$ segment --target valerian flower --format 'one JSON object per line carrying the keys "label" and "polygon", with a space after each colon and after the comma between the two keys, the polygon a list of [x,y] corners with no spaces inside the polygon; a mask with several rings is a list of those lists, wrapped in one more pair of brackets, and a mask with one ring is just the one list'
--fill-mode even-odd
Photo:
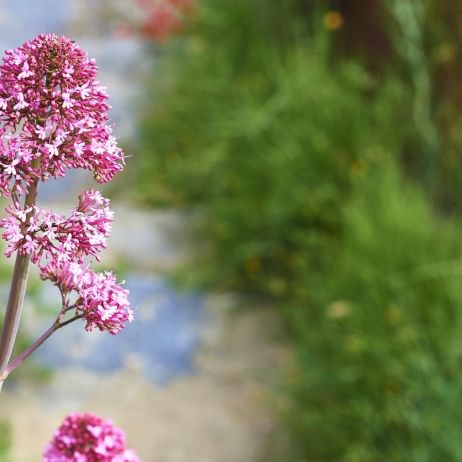
{"label": "valerian flower", "polygon": [[[111,134],[106,90],[96,78],[97,68],[95,62],[70,39],[52,34],[43,34],[13,50],[7,50],[0,68],[0,195],[12,196],[12,204],[6,208],[7,217],[0,220],[3,238],[7,243],[5,254],[9,257],[14,253],[27,256],[39,266],[42,278],[51,280],[60,290],[66,300],[73,295],[74,319],[83,318],[86,322],[86,330],[98,329],[115,334],[134,318],[128,300],[128,291],[118,284],[116,278],[111,272],[97,273],[90,269],[88,257],[99,260],[99,252],[106,248],[114,213],[109,208],[109,200],[103,197],[100,192],[91,189],[80,195],[78,206],[66,216],[37,206],[34,200],[22,206],[19,199],[33,187],[37,190],[37,182],[64,175],[69,168],[81,168],[92,170],[98,183],[109,181],[124,165],[124,155]],[[64,303],[58,321],[67,313],[71,305]]]}
{"label": "valerian flower", "polygon": [[52,440],[45,450],[43,458],[43,462],[141,462],[134,451],[126,448],[126,436],[122,429],[115,427],[110,420],[105,420],[91,413],[71,413],[65,420],[54,434]]}
{"label": "valerian flower", "polygon": [[95,61],[69,39],[51,34],[43,34],[13,50],[7,50],[0,66],[0,134],[3,138],[0,144],[0,192],[7,196],[14,191],[24,192],[34,179],[46,180],[50,176],[63,176],[68,168],[81,168],[93,171],[97,182],[107,182],[123,168],[124,156],[116,141],[108,124],[108,97],[106,90],[96,78],[97,68]]}
{"label": "valerian flower", "polygon": [[[47,262],[55,259],[62,262],[73,261],[82,262],[85,256],[93,256],[98,260],[98,253],[107,246],[106,240],[109,235],[113,218],[113,213],[109,208],[109,200],[101,196],[98,191],[88,190],[79,196],[79,205],[71,211],[69,216],[60,215],[37,206],[24,209],[11,206],[7,207],[8,217],[0,221],[0,227],[5,229],[2,236],[8,243],[5,255],[10,256],[17,251],[21,254],[30,255],[32,262]],[[25,222],[28,215],[33,209],[35,213],[29,218],[27,225]]]}
{"label": "valerian flower", "polygon": [[[86,330],[98,329],[117,335],[133,317],[126,291],[111,272],[98,273],[89,268],[91,257],[98,260],[100,251],[106,248],[106,240],[110,233],[113,214],[106,199],[97,191],[89,190],[80,195],[78,205],[66,216],[39,207],[36,203],[39,182],[64,175],[69,168],[81,168],[93,171],[96,182],[108,182],[124,165],[124,155],[112,135],[108,120],[108,94],[96,79],[97,65],[72,40],[52,34],[43,34],[13,50],[7,50],[0,66],[0,196],[12,197],[12,204],[6,208],[7,217],[0,221],[3,239],[7,242],[6,255],[18,254],[7,307],[0,351],[0,387],[8,375],[14,370],[57,330],[72,322],[83,318]],[[126,448],[125,433],[108,421],[91,414],[71,414],[64,421],[45,450],[43,458],[44,462],[141,462],[134,451]],[[61,291],[61,307],[53,324],[25,350],[10,361],[21,312],[30,260],[39,266],[41,279],[52,281]]]}
{"label": "valerian flower", "polygon": [[87,322],[85,328],[88,332],[97,327],[100,331],[106,331],[113,335],[121,331],[127,323],[133,321],[133,315],[128,298],[129,291],[118,284],[115,276],[112,272],[97,273],[86,266],[75,263],[61,263],[54,261],[41,268],[41,278],[50,281],[57,286],[66,299],[72,299],[69,303],[80,317]]}

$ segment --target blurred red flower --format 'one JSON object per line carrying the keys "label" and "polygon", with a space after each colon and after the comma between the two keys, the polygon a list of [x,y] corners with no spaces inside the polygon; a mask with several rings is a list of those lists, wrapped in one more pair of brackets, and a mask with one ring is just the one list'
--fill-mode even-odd
{"label": "blurred red flower", "polygon": [[193,13],[195,6],[195,0],[138,0],[139,5],[146,13],[146,20],[140,29],[141,33],[146,37],[159,42],[162,42],[179,32],[183,29],[184,21],[185,17]]}

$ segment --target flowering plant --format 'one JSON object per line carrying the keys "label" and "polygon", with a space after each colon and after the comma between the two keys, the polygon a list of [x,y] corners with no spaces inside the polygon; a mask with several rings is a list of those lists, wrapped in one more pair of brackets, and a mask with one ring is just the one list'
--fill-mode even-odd
{"label": "flowering plant", "polygon": [[[49,179],[64,176],[69,169],[82,168],[91,171],[96,181],[101,184],[110,181],[116,173],[123,169],[125,156],[117,144],[108,121],[108,93],[96,78],[97,64],[70,39],[52,34],[43,34],[13,50],[7,50],[0,68],[0,195],[11,200],[6,210],[7,215],[0,222],[6,246],[6,257],[15,256],[15,265],[0,338],[0,389],[7,376],[57,330],[72,322],[81,319],[85,321],[85,330],[90,331],[95,328],[115,334],[134,318],[128,299],[128,291],[118,284],[116,277],[110,272],[98,273],[91,269],[92,260],[99,260],[99,252],[106,247],[106,240],[110,233],[113,214],[109,207],[109,200],[93,189],[84,192],[80,195],[78,205],[67,216],[39,207],[36,202],[39,184]],[[58,288],[61,294],[61,306],[53,323],[30,347],[11,360],[11,356],[20,321],[30,262],[37,264],[42,280],[48,280]],[[73,458],[46,456],[46,461],[77,460],[132,461],[136,458],[110,457],[100,451],[121,447],[121,433],[110,429],[110,425],[92,417],[73,416],[66,420],[63,428],[82,429],[83,422],[91,422],[86,427],[97,440],[104,433],[103,441],[99,441],[95,450],[102,457],[78,456]],[[66,446],[69,436],[63,436],[60,441]],[[46,454],[51,454],[58,447],[57,443]]]}
{"label": "flowering plant", "polygon": [[126,448],[126,439],[124,431],[114,426],[110,420],[104,420],[97,416],[89,413],[73,413],[66,417],[64,421],[53,436],[52,440],[45,450],[43,461],[48,462],[140,462],[134,451]]}

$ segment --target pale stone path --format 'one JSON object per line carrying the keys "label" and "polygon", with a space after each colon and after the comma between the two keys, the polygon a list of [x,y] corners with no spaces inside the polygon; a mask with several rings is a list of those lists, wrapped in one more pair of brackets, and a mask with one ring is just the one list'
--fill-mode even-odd
{"label": "pale stone path", "polygon": [[[0,419],[7,418],[13,427],[13,462],[38,462],[44,446],[66,414],[76,411],[89,411],[111,419],[126,430],[131,446],[137,449],[144,462],[260,462],[265,452],[275,444],[276,425],[271,410],[276,400],[274,391],[283,378],[288,351],[281,342],[277,316],[271,309],[245,310],[245,303],[231,296],[203,295],[200,306],[188,304],[188,294],[171,297],[160,291],[161,297],[149,297],[139,305],[133,326],[141,334],[111,337],[97,332],[85,333],[82,325],[72,325],[77,336],[64,329],[51,338],[34,356],[43,363],[56,366],[50,382],[40,385],[22,378],[14,390],[7,386],[0,398]],[[103,261],[115,263],[121,258],[131,270],[142,270],[148,278],[145,282],[155,284],[155,275],[172,268],[187,257],[187,240],[184,235],[185,217],[174,212],[146,212],[115,205],[116,218],[109,248]],[[32,317],[33,307],[28,304],[22,328],[38,335],[43,318]],[[122,367],[104,368],[105,361],[122,348]],[[142,340],[146,341],[145,324],[152,326],[152,335],[148,342],[152,349],[141,347]],[[194,364],[192,368],[177,368],[178,359],[191,358]],[[92,355],[98,359],[91,367],[82,359]],[[52,307],[57,293],[45,294]],[[45,204],[52,209],[66,208],[70,205]],[[200,311],[200,316],[185,315],[189,309]],[[163,374],[155,373],[156,366],[163,363]],[[166,381],[158,381],[158,377],[169,377]],[[134,239],[126,240],[127,231]],[[164,323],[168,311],[170,319]]]}
{"label": "pale stone path", "polygon": [[10,417],[14,432],[13,462],[39,462],[44,444],[65,415],[73,411],[91,411],[103,416],[111,416],[115,423],[125,428],[131,446],[137,449],[144,462],[257,462],[274,442],[275,424],[270,412],[272,397],[267,385],[280,382],[280,374],[287,357],[287,350],[275,340],[277,328],[274,316],[264,311],[241,312],[229,311],[220,300],[212,297],[207,308],[215,319],[214,326],[203,332],[203,345],[197,358],[198,369],[195,374],[177,379],[165,387],[155,386],[139,373],[136,358],[114,374],[105,376],[82,370],[69,370],[56,374],[49,384],[38,387],[31,383],[23,383],[14,391],[6,391],[1,398],[2,413]]}

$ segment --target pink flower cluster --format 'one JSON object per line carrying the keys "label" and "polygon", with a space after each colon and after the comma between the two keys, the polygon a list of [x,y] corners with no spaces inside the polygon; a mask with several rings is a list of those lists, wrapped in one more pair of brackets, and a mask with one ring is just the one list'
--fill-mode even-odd
{"label": "pink flower cluster", "polygon": [[141,462],[134,451],[126,448],[126,439],[124,431],[114,426],[110,420],[104,420],[97,416],[89,413],[73,413],[67,417],[55,433],[52,440],[45,450],[43,458],[43,462]]}
{"label": "pink flower cluster", "polygon": [[128,291],[119,285],[113,273],[94,273],[85,262],[86,256],[98,259],[98,253],[105,248],[114,214],[109,208],[109,201],[93,190],[86,191],[80,196],[78,205],[67,217],[36,206],[33,201],[21,207],[20,196],[26,195],[37,182],[63,175],[69,168],[82,168],[92,170],[97,181],[106,182],[124,167],[124,156],[107,124],[109,117],[106,91],[96,79],[97,67],[94,61],[68,38],[42,34],[16,49],[7,51],[0,68],[0,194],[13,197],[13,204],[6,209],[8,216],[0,221],[3,239],[7,241],[6,256],[16,253],[29,256],[32,262],[38,264],[43,279],[50,279],[66,297],[71,293],[77,297],[72,305],[64,304],[60,316],[74,307],[77,316],[86,320],[86,330],[96,328],[116,334],[133,318],[127,297]]}
{"label": "pink flower cluster", "polygon": [[106,247],[106,239],[109,235],[113,218],[113,213],[109,208],[109,200],[102,197],[98,191],[88,190],[79,197],[79,204],[77,208],[73,209],[69,217],[52,212],[36,206],[25,209],[15,206],[7,207],[8,217],[0,221],[0,227],[5,229],[2,236],[8,243],[6,253],[7,257],[17,250],[21,254],[30,255],[33,262],[48,262],[52,260],[59,262],[77,261],[82,262],[84,257],[90,255],[98,258],[98,252]]}
{"label": "pink flower cluster", "polygon": [[124,156],[111,133],[113,129],[107,124],[109,117],[106,89],[96,79],[97,67],[94,60],[88,58],[87,54],[66,37],[59,37],[53,34],[43,34],[14,50],[7,50],[0,68],[0,134],[3,138],[0,144],[0,192],[7,196],[14,190],[22,194],[35,178],[44,180],[51,176],[63,176],[68,168],[84,168],[94,172],[95,179],[99,182],[109,181],[115,173],[123,169]]}
{"label": "pink flower cluster", "polygon": [[[89,268],[88,258],[98,259],[99,252],[105,248],[113,217],[108,201],[97,191],[89,190],[80,195],[77,207],[67,216],[36,206],[38,183],[53,177],[63,176],[69,168],[81,168],[93,171],[96,182],[107,182],[124,167],[124,156],[110,131],[106,90],[96,79],[97,65],[72,40],[52,34],[43,34],[16,49],[7,51],[0,66],[0,196],[12,197],[12,204],[6,209],[7,217],[0,220],[3,239],[7,241],[6,256],[17,252],[20,271],[15,273],[16,281],[26,275],[29,259],[38,265],[42,279],[49,280],[60,289],[62,297],[62,307],[53,325],[33,344],[2,370],[2,380],[26,358],[56,330],[80,318],[86,321],[86,330],[98,329],[113,334],[120,332],[133,318],[128,299],[128,291],[118,284],[112,272],[98,273]],[[125,433],[110,422],[91,414],[70,414],[55,433],[44,453],[44,462],[141,462],[136,454],[127,448]],[[20,299],[25,292],[18,289],[13,298]],[[18,307],[13,304],[8,307],[13,314]],[[74,315],[63,320],[71,310]],[[25,196],[21,207],[21,196]]]}
{"label": "pink flower cluster", "polygon": [[109,332],[113,335],[118,333],[124,328],[126,323],[133,321],[133,314],[128,299],[128,291],[118,284],[116,278],[111,272],[97,273],[87,267],[74,263],[57,264],[54,261],[41,269],[41,279],[52,281],[58,287],[65,298],[71,295],[75,295],[75,300],[71,304],[77,314],[81,315],[86,322],[85,330],[90,331],[96,327],[100,330]]}

